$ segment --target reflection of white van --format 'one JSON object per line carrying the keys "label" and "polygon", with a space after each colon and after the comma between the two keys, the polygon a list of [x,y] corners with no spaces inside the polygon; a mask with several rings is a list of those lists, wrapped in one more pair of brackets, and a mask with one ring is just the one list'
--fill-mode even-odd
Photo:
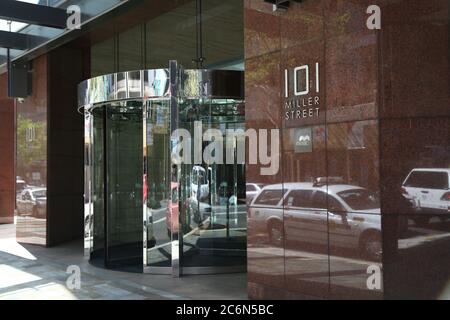
{"label": "reflection of white van", "polygon": [[402,184],[402,193],[405,198],[410,201],[413,207],[418,213],[443,214],[450,213],[450,191],[449,187],[450,175],[450,169],[421,169],[417,168],[412,170]]}
{"label": "reflection of white van", "polygon": [[191,184],[192,196],[200,200],[201,201],[209,197],[209,183],[208,176],[206,171],[203,167],[199,166],[195,166],[192,168],[191,179]]}

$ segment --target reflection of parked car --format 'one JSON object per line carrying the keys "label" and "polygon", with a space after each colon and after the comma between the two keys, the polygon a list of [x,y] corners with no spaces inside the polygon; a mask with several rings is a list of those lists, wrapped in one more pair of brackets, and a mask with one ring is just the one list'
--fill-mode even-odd
{"label": "reflection of parked car", "polygon": [[168,202],[166,214],[166,220],[167,232],[170,239],[171,237],[172,232],[174,233],[178,233],[179,231],[179,213],[178,190],[178,183],[172,181],[171,185],[171,189],[172,197],[171,201]]}
{"label": "reflection of parked car", "polygon": [[[446,214],[450,213],[450,187],[449,183],[450,179],[450,169],[413,169],[402,184],[402,196],[409,201],[412,207],[417,213],[424,214]],[[429,221],[430,217],[426,216],[423,216],[416,219],[416,223],[425,224]]]}
{"label": "reflection of parked car", "polygon": [[246,183],[246,193],[247,203],[251,203],[251,202],[254,198],[261,190],[263,188],[263,184],[250,183]]}
{"label": "reflection of parked car", "polygon": [[197,197],[200,201],[205,199],[208,198],[209,194],[209,182],[206,170],[203,167],[199,166],[194,166],[192,169],[191,180],[191,184],[192,196]]}
{"label": "reflection of parked car", "polygon": [[27,188],[27,183],[21,177],[17,177],[16,182],[16,194],[17,196],[21,195],[22,191]]}
{"label": "reflection of parked car", "polygon": [[37,217],[45,218],[46,210],[46,188],[25,188],[22,192],[17,200],[17,210],[19,215],[31,215]]}
{"label": "reflection of parked car", "polygon": [[330,239],[330,245],[343,248],[359,250],[364,257],[378,261],[381,257],[381,220],[379,200],[375,193],[361,187],[342,184],[335,184],[323,185],[311,183],[286,183],[266,186],[253,201],[249,209],[249,219],[254,220],[253,225],[259,225],[259,231],[267,232],[269,240],[277,245],[281,245],[284,231],[284,240],[323,246],[328,246],[328,232]]}

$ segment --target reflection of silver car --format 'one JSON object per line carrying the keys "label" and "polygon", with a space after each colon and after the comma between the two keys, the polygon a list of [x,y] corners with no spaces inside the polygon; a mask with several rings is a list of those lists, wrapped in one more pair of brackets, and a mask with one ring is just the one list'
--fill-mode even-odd
{"label": "reflection of silver car", "polygon": [[22,192],[18,197],[17,202],[17,211],[19,215],[29,215],[41,218],[45,218],[46,212],[46,188],[25,188]]}
{"label": "reflection of silver car", "polygon": [[314,245],[327,246],[330,240],[330,246],[358,250],[367,258],[377,260],[381,259],[381,220],[379,200],[375,194],[364,188],[356,186],[341,184],[317,185],[313,183],[287,183],[283,184],[270,185],[263,188],[259,195],[253,200],[249,209],[249,216],[256,233],[266,232],[270,241],[281,246],[284,232],[284,241],[294,241]]}
{"label": "reflection of silver car", "polygon": [[247,203],[251,203],[255,196],[257,196],[263,187],[263,184],[251,183],[246,183],[246,193]]}

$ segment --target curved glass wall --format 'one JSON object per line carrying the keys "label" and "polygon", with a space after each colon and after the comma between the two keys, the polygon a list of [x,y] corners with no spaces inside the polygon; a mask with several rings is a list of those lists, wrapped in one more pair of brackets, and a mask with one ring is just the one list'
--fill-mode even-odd
{"label": "curved glass wall", "polygon": [[[179,275],[189,274],[244,271],[246,266],[245,164],[238,160],[237,140],[225,137],[228,131],[244,133],[245,129],[243,90],[243,73],[238,71],[184,70],[171,61],[171,68],[119,73],[90,79],[79,85],[79,108],[84,110],[86,126],[85,215],[85,247],[91,261],[110,268],[120,267],[138,271]],[[207,154],[212,142],[222,140],[222,145],[210,154],[216,161],[202,155]],[[186,160],[180,163],[176,158],[181,145],[185,146],[180,155]],[[223,161],[218,157],[221,152]]]}

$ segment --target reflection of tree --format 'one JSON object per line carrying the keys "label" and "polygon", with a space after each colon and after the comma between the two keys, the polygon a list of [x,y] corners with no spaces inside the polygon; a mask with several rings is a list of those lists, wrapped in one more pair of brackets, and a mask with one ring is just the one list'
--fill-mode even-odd
{"label": "reflection of tree", "polygon": [[46,154],[47,135],[46,134],[45,122],[41,121],[34,121],[19,114],[17,122],[17,149],[19,166],[29,166],[45,160]]}
{"label": "reflection of tree", "polygon": [[106,100],[106,90],[107,86],[104,80],[104,77],[100,76],[95,78],[90,81],[90,86],[89,91],[93,93],[93,95],[92,99],[95,101],[102,101]]}

